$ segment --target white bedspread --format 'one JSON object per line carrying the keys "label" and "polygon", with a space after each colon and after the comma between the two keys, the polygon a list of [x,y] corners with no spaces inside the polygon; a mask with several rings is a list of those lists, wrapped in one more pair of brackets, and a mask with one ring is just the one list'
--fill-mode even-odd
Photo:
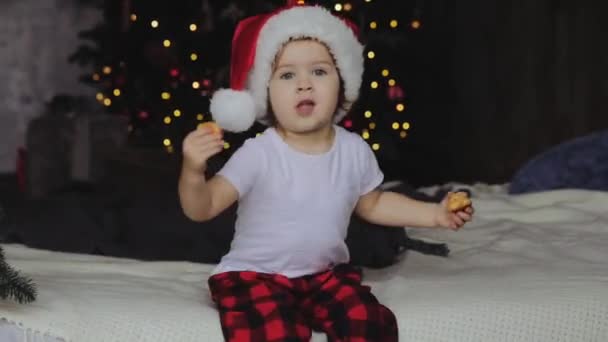
{"label": "white bedspread", "polygon": [[[425,229],[409,230],[410,236],[449,243],[451,251],[449,259],[410,253],[398,264],[382,270],[365,270],[365,281],[372,285],[375,294],[397,314],[401,341],[608,341],[608,193],[566,190],[516,196],[506,195],[501,187],[473,186],[477,215],[475,221],[459,232]],[[206,279],[213,266],[182,262],[150,262],[34,250],[16,245],[4,245],[9,263],[31,277],[39,286],[39,299],[25,306],[0,301],[0,317],[26,328],[71,341],[214,341],[222,341],[218,317],[207,294]]]}

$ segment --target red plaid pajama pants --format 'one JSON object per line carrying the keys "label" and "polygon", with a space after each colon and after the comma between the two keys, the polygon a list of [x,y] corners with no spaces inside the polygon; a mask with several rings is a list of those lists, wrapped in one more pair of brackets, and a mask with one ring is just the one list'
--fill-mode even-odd
{"label": "red plaid pajama pants", "polygon": [[218,307],[223,334],[226,341],[234,342],[309,341],[312,333],[310,328],[326,333],[329,341],[337,341],[364,342],[368,341],[387,342],[398,341],[398,330],[395,316],[389,309],[378,302],[368,287],[361,284],[361,271],[349,265],[344,264],[322,273],[292,279],[281,275],[258,273],[250,271],[220,273],[209,278],[209,286],[212,297]]}

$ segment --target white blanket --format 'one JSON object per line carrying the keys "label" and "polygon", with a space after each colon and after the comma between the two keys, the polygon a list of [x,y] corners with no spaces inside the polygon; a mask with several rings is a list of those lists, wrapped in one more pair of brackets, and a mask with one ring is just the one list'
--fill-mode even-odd
{"label": "white blanket", "polygon": [[[371,285],[375,294],[397,314],[401,341],[608,341],[608,193],[574,190],[566,190],[516,196],[505,195],[502,187],[477,185],[472,188],[477,211],[475,221],[459,232],[431,229],[411,229],[407,232],[414,237],[446,242],[452,251],[448,259],[410,252],[396,265],[380,270],[365,270],[365,282]],[[39,300],[26,306],[0,301],[0,317],[26,328],[70,341],[210,341],[222,341],[218,317],[208,295],[206,281],[213,266],[184,262],[150,262],[34,250],[17,245],[4,245],[9,263],[35,280],[39,288]]]}

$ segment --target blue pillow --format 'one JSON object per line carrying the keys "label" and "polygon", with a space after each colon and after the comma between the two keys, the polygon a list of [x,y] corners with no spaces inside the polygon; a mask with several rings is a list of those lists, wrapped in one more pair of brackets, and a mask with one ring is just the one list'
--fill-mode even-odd
{"label": "blue pillow", "polygon": [[608,130],[598,132],[562,143],[540,154],[525,164],[514,176],[509,186],[509,193],[516,194],[558,189],[572,188],[608,191]]}

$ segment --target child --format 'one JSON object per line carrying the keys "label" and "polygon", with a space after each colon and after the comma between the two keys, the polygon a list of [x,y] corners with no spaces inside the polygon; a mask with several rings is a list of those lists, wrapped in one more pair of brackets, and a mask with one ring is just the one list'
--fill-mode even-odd
{"label": "child", "polygon": [[363,48],[356,38],[354,27],[320,7],[290,6],[271,13],[248,18],[239,23],[233,41],[231,88],[214,93],[210,109],[215,120],[225,130],[240,131],[248,129],[256,119],[271,126],[261,135],[246,141],[219,172],[207,182],[203,175],[207,160],[224,148],[221,135],[206,129],[198,129],[187,136],[183,143],[184,162],[179,184],[180,199],[185,214],[193,220],[202,221],[211,219],[238,200],[239,204],[234,238],[229,253],[222,258],[209,280],[211,294],[218,307],[223,334],[227,341],[309,341],[312,329],[325,332],[330,341],[398,341],[398,329],[394,314],[371,294],[369,286],[361,285],[361,273],[349,265],[349,256],[345,240],[352,210],[365,219],[378,224],[396,226],[444,227],[456,230],[472,218],[472,206],[456,212],[449,211],[445,199],[441,204],[418,202],[401,195],[377,190],[384,178],[373,153],[361,137],[336,125],[344,116],[358,96],[363,70]]}

